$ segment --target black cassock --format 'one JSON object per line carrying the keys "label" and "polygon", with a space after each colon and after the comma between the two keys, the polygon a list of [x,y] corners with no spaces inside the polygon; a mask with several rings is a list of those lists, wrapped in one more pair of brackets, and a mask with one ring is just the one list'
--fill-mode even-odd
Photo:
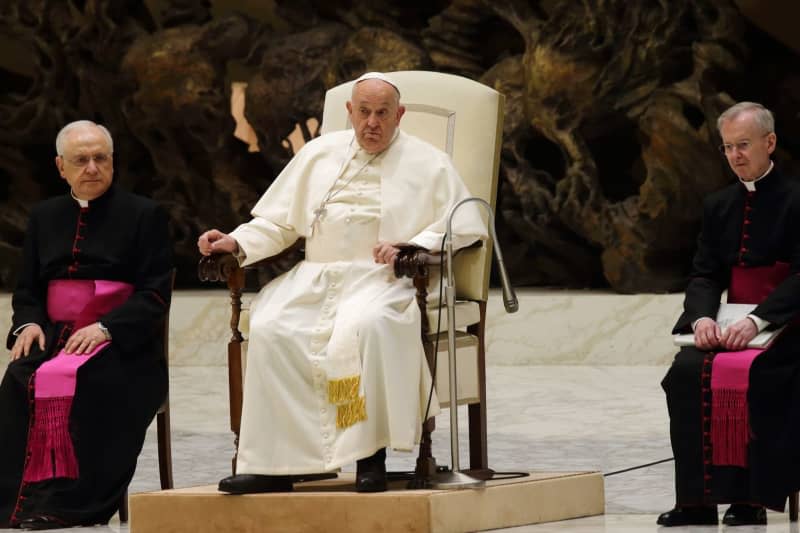
{"label": "black cassock", "polygon": [[[106,523],[117,509],[118,503],[133,475],[147,428],[166,395],[168,383],[162,348],[163,326],[171,297],[172,255],[166,215],[155,203],[114,186],[84,209],[69,194],[47,200],[33,208],[26,235],[20,279],[13,296],[13,324],[6,343],[10,349],[15,340],[12,332],[25,323],[39,323],[48,338],[43,353],[35,342],[30,355],[9,364],[0,387],[0,528],[35,515],[46,515],[70,524]],[[22,483],[32,400],[29,381],[38,367],[59,352],[71,331],[68,325],[47,320],[47,287],[51,279],[80,279],[121,281],[134,285],[134,292],[126,302],[99,319],[111,332],[112,343],[80,367],[68,427],[80,471],[77,479],[58,478],[32,483]]]}
{"label": "black cassock", "polygon": [[[748,395],[750,434],[747,468],[713,465],[710,435],[710,371],[713,355],[691,347],[683,348],[677,355],[662,384],[667,396],[672,447],[675,455],[677,505],[693,505],[723,503],[757,503],[776,510],[784,510],[787,495],[800,486],[800,327],[789,325],[770,347],[756,358],[750,369]],[[739,181],[707,197],[704,204],[703,225],[684,302],[684,311],[672,333],[691,333],[691,323],[701,317],[715,317],[723,291],[729,288],[732,270],[788,263],[788,274],[759,304],[752,313],[776,327],[792,323],[800,312],[800,181],[781,174],[777,168],[756,183],[756,190],[750,193]]]}

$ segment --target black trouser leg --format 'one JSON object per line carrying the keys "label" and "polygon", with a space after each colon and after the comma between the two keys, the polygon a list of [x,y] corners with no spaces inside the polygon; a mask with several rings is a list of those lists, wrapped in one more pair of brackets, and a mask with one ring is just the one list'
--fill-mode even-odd
{"label": "black trouser leg", "polygon": [[679,352],[662,382],[662,386],[666,394],[667,404],[670,420],[670,437],[675,460],[675,473],[676,501],[679,506],[710,504],[706,475],[708,465],[704,460],[704,453],[710,453],[710,448],[704,451],[704,434],[710,428],[704,428],[703,410],[711,407],[702,405],[711,398],[704,398],[703,385],[704,365],[708,374],[707,378],[710,382],[710,360],[706,362],[707,354],[692,347],[686,347]]}

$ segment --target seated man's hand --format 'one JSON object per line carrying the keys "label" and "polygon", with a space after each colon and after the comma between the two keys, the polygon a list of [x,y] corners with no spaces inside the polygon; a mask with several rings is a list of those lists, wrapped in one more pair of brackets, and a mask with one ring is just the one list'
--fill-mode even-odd
{"label": "seated man's hand", "polygon": [[387,264],[393,267],[395,259],[400,250],[393,244],[381,241],[380,241],[373,247],[373,256],[376,263],[383,264]]}
{"label": "seated man's hand", "polygon": [[214,229],[202,233],[198,240],[198,249],[202,255],[207,256],[216,253],[230,253],[237,254],[239,250],[238,242],[227,234]]}
{"label": "seated man's hand", "polygon": [[710,318],[703,318],[698,321],[695,326],[694,337],[696,347],[701,350],[710,350],[720,346],[720,340],[722,333],[720,328],[716,321]]}
{"label": "seated man's hand", "polygon": [[720,344],[725,348],[729,350],[734,351],[745,349],[747,345],[758,333],[758,329],[753,321],[748,318],[743,318],[727,328],[722,333],[720,340]]}
{"label": "seated man's hand", "polygon": [[37,341],[41,350],[45,350],[45,336],[41,327],[37,324],[30,324],[23,329],[19,334],[11,350],[11,360],[13,361],[22,357],[26,357],[30,354],[30,350],[33,343]]}
{"label": "seated man's hand", "polygon": [[92,350],[99,344],[107,340],[105,335],[98,325],[98,323],[95,323],[78,330],[74,332],[67,341],[64,347],[64,351],[69,354],[74,354],[78,355],[88,353]]}

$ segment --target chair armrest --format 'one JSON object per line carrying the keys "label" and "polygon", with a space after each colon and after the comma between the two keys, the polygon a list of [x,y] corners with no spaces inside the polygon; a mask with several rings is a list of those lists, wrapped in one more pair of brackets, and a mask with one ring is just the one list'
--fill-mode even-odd
{"label": "chair armrest", "polygon": [[[432,266],[440,267],[446,264],[446,255],[435,252],[413,245],[402,244],[397,246],[400,250],[395,260],[394,270],[397,278],[405,277],[414,278],[428,276],[428,268]],[[459,249],[455,251],[454,256],[456,256],[463,250],[483,247],[482,241],[478,240],[468,246]]]}
{"label": "chair armrest", "polygon": [[236,271],[241,268],[237,260],[232,254],[226,253],[224,254],[214,254],[207,256],[202,256],[198,264],[198,276],[201,282],[227,282]]}
{"label": "chair armrest", "polygon": [[198,263],[198,278],[204,282],[230,282],[232,278],[236,274],[243,276],[243,271],[249,271],[254,270],[259,272],[259,285],[265,284],[269,279],[289,270],[301,259],[304,252],[304,239],[299,239],[294,244],[276,255],[269,257],[245,267],[240,267],[236,258],[231,254],[213,254],[209,256],[203,256]]}
{"label": "chair armrest", "polygon": [[398,278],[407,277],[411,278],[428,277],[428,268],[431,266],[441,266],[444,260],[444,256],[413,245],[402,245],[398,247],[400,250],[395,259],[394,268],[395,276]]}

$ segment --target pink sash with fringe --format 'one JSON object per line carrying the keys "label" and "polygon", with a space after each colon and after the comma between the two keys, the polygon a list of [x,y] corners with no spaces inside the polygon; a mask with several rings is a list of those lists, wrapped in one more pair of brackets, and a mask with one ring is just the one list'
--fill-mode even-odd
{"label": "pink sash with fringe", "polygon": [[[764,351],[763,349],[747,349],[734,352],[720,352],[714,357],[712,365],[711,388],[712,393],[711,422],[712,464],[721,465],[747,467],[747,451],[750,437],[749,412],[747,401],[750,368],[756,357]],[[732,270],[728,296],[729,303],[761,303],[775,287],[789,275],[789,263],[777,262],[774,266],[748,268],[735,266]]]}
{"label": "pink sash with fringe", "polygon": [[[82,365],[107,346],[110,342],[103,342],[88,353],[80,355],[67,354],[62,350],[53,358],[41,365],[34,374],[32,380],[34,387],[33,410],[29,429],[27,457],[23,478],[24,482],[35,482],[55,478],[78,478],[78,466],[72,441],[69,434],[69,416],[76,388],[77,372]],[[133,286],[124,282],[97,280],[53,280],[48,287],[47,308],[50,321],[72,323],[74,331],[93,323],[102,316],[125,302],[133,291]]]}

